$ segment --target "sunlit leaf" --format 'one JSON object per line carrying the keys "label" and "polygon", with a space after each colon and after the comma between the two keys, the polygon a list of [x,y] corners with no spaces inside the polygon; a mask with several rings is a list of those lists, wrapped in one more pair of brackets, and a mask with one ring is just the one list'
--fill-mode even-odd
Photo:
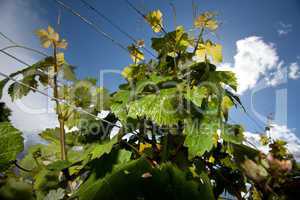
{"label": "sunlit leaf", "polygon": [[144,60],[144,54],[134,45],[132,45],[128,47],[128,49],[130,53],[131,59],[135,62],[133,63],[138,63],[143,60]]}
{"label": "sunlit leaf", "polygon": [[122,74],[123,77],[129,81],[138,80],[139,80],[143,79],[145,75],[145,71],[147,66],[143,64],[133,64],[124,68],[121,74]]}
{"label": "sunlit leaf", "polygon": [[65,40],[64,39],[60,40],[60,37],[58,33],[50,26],[48,26],[47,29],[40,29],[36,31],[36,35],[39,37],[41,44],[44,48],[48,48],[52,45],[56,46],[58,48],[66,48],[67,46],[67,44]]}
{"label": "sunlit leaf", "polygon": [[[209,75],[208,81],[210,81],[214,83],[223,83],[229,86],[233,89],[236,90],[237,88],[238,82],[237,84],[237,79],[234,72],[228,71],[212,71],[214,72],[210,72]],[[230,96],[233,98],[235,98],[235,100],[238,100],[238,96],[237,98],[232,95]]]}
{"label": "sunlit leaf", "polygon": [[221,105],[222,113],[226,121],[228,120],[228,114],[229,110],[234,104],[231,99],[227,96],[224,96],[222,99]]}
{"label": "sunlit leaf", "polygon": [[160,10],[156,10],[151,12],[146,16],[146,17],[147,22],[151,25],[153,31],[157,33],[157,32],[161,32],[162,30],[163,25],[162,22],[162,17],[163,15]]}
{"label": "sunlit leaf", "polygon": [[19,99],[27,95],[31,91],[35,92],[36,91],[30,88],[29,87],[29,86],[36,89],[38,87],[38,83],[35,79],[35,75],[29,75],[31,76],[24,77],[20,82],[24,83],[23,84],[16,82],[15,82],[9,86],[8,91],[8,92],[11,97],[12,101]]}
{"label": "sunlit leaf", "polygon": [[23,142],[23,137],[21,136],[21,132],[15,128],[8,122],[1,122],[0,125],[0,171],[3,171],[7,169],[10,165],[10,161],[12,161],[16,160],[18,154],[22,151],[24,147]]}
{"label": "sunlit leaf", "polygon": [[202,86],[203,87],[193,87],[192,89],[188,89],[186,94],[185,95],[186,98],[191,101],[196,105],[200,107],[201,107],[203,99],[208,97],[208,89],[206,87]]}
{"label": "sunlit leaf", "polygon": [[160,125],[174,125],[178,123],[183,118],[184,114],[181,107],[179,98],[176,92],[177,88],[171,88],[169,89],[164,89],[159,91],[159,94],[153,94],[147,95],[141,98],[134,101],[128,105],[128,116],[134,118],[141,117],[145,117],[148,119],[152,120],[156,123]]}
{"label": "sunlit leaf", "polygon": [[196,55],[202,58],[207,58],[211,56],[213,60],[213,61],[217,63],[222,62],[222,46],[219,44],[213,44],[212,42],[208,41],[206,43],[202,43],[198,45],[198,49],[196,51]]}
{"label": "sunlit leaf", "polygon": [[192,43],[192,39],[190,39],[188,35],[184,30],[183,26],[178,26],[175,31],[170,32],[159,38],[152,38],[152,48],[154,49],[161,54],[167,54],[170,56],[175,57],[177,53],[185,51]]}
{"label": "sunlit leaf", "polygon": [[189,149],[189,158],[192,158],[196,156],[201,156],[206,152],[211,150],[213,146],[213,135],[217,133],[218,125],[215,121],[211,120],[211,121],[190,120],[186,120],[185,124],[184,133],[185,135],[186,133],[186,138],[184,143]]}
{"label": "sunlit leaf", "polygon": [[56,54],[56,57],[58,66],[60,66],[64,64],[65,62],[64,53],[62,52],[60,52]]}
{"label": "sunlit leaf", "polygon": [[215,15],[215,14],[210,12],[206,12],[202,14],[196,18],[194,22],[194,26],[197,28],[206,28],[212,31],[215,31],[218,27],[218,22],[214,19]]}

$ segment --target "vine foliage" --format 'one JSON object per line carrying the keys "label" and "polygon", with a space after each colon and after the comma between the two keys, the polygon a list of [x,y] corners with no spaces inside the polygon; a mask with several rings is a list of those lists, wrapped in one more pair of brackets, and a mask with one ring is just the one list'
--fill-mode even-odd
{"label": "vine foliage", "polygon": [[[103,88],[97,86],[97,80],[92,78],[77,80],[73,65],[68,64],[62,51],[68,43],[57,34],[52,27],[38,30],[37,34],[43,47],[53,49],[52,55],[32,65],[10,75],[21,81],[12,83],[9,78],[0,81],[0,90],[2,95],[4,87],[8,85],[8,93],[13,100],[19,99],[42,87],[51,87],[59,127],[54,129],[46,129],[40,135],[48,144],[33,145],[29,148],[25,157],[20,160],[20,166],[27,170],[22,170],[16,175],[11,172],[12,162],[16,160],[17,154],[23,150],[23,140],[20,133],[8,122],[0,122],[0,136],[1,140],[0,157],[1,171],[7,176],[1,184],[0,196],[7,199],[14,199],[13,193],[27,193],[21,197],[32,199],[147,199],[219,199],[227,193],[238,199],[288,199],[298,192],[292,188],[299,186],[299,181],[295,178],[299,172],[297,165],[285,147],[287,143],[262,136],[261,143],[269,146],[270,151],[267,155],[244,144],[244,130],[241,125],[228,123],[229,112],[232,107],[243,107],[239,98],[235,93],[238,87],[235,73],[228,71],[219,71],[216,65],[222,61],[222,46],[205,34],[217,31],[219,25],[216,13],[206,12],[195,18],[193,31],[187,30],[181,25],[171,32],[167,32],[163,23],[163,15],[161,11],[155,10],[144,17],[156,35],[151,40],[153,49],[157,54],[157,58],[146,61],[142,49],[143,41],[130,45],[128,49],[133,62],[123,69],[122,75],[126,79],[126,83],[119,86],[118,90],[111,94]],[[103,118],[96,117],[104,110],[110,110],[109,114]],[[109,134],[114,127],[118,127],[118,131],[113,138]]]}

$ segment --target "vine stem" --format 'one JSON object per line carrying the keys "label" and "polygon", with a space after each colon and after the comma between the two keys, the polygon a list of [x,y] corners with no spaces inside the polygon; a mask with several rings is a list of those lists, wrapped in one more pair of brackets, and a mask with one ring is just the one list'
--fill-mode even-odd
{"label": "vine stem", "polygon": [[195,54],[198,48],[199,44],[199,43],[202,39],[203,34],[204,32],[204,28],[202,28],[200,33],[198,37],[198,39],[196,43],[196,45],[194,49],[193,54]]}
{"label": "vine stem", "polygon": [[[58,119],[60,128],[60,140],[61,158],[63,160],[67,160],[67,156],[65,140],[64,120],[64,119],[61,112],[60,104],[58,100],[55,100],[56,106],[56,114],[58,115]],[[53,46],[54,68],[53,87],[54,93],[54,97],[57,99],[59,99],[58,91],[57,76],[58,72],[57,57],[57,48],[55,43],[53,41]]]}

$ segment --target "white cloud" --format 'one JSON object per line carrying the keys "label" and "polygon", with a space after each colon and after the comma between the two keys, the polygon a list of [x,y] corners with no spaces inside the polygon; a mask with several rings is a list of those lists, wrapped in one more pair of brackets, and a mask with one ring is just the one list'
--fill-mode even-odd
{"label": "white cloud", "polygon": [[283,61],[280,61],[275,70],[272,71],[267,74],[265,78],[267,84],[274,87],[280,84],[285,82],[287,79],[287,68],[282,66],[284,65],[284,63]]}
{"label": "white cloud", "polygon": [[[292,130],[288,128],[284,125],[272,124],[271,127],[269,134],[271,138],[275,140],[279,139],[283,140],[287,142],[287,149],[288,149],[290,153],[292,153],[297,161],[300,161],[300,140]],[[244,134],[247,140],[253,145],[257,147],[257,148],[265,153],[267,153],[269,149],[265,146],[262,146],[259,141],[259,134],[257,134],[249,132],[245,132]],[[246,144],[250,146],[249,143],[244,143]]]}
{"label": "white cloud", "polygon": [[[40,20],[39,12],[37,2],[17,0],[13,1],[5,0],[1,1],[0,14],[0,23],[1,31],[7,35],[18,43],[24,44],[35,48],[39,47],[38,41],[33,33],[38,28],[47,24],[44,21]],[[28,135],[27,139],[32,136],[32,133],[35,133],[47,127],[53,127],[57,125],[55,118],[55,115],[52,111],[53,105],[47,98],[36,93],[32,93],[18,101],[12,103],[10,98],[5,91],[2,99],[12,111],[12,115],[11,119],[13,124],[22,131]],[[1,72],[8,74],[20,69],[25,66],[10,58],[3,54],[0,54],[0,66]],[[30,64],[36,62],[40,57],[25,50],[19,49],[14,49],[9,51],[12,54]],[[11,44],[3,38],[0,38],[0,49]]]}
{"label": "white cloud", "polygon": [[273,44],[264,42],[262,38],[256,36],[252,36],[237,41],[236,43],[237,49],[237,53],[234,57],[234,63],[233,67],[229,67],[232,65],[229,63],[222,64],[219,68],[219,70],[231,70],[236,73],[239,85],[238,89],[238,93],[241,94],[247,90],[254,87],[261,76],[266,75],[269,71],[277,68],[279,59],[275,48]]}
{"label": "white cloud", "polygon": [[296,79],[300,77],[299,67],[298,63],[292,63],[286,68],[283,60],[279,60],[279,57],[276,49],[272,43],[267,43],[260,37],[255,36],[251,36],[240,40],[236,42],[237,49],[237,53],[234,57],[234,64],[228,63],[222,63],[218,68],[218,70],[229,70],[235,72],[238,82],[238,94],[242,94],[246,91],[254,88],[261,79],[265,79],[265,83],[270,86],[276,86],[283,83],[287,81],[287,77],[292,79]]}
{"label": "white cloud", "polygon": [[290,24],[286,24],[282,22],[279,22],[279,29],[278,27],[277,32],[279,36],[283,36],[286,35],[292,31],[292,25]]}
{"label": "white cloud", "polygon": [[291,63],[289,67],[289,75],[288,73],[289,78],[294,79],[294,80],[300,78],[300,74],[299,67],[298,63],[294,62],[295,63]]}

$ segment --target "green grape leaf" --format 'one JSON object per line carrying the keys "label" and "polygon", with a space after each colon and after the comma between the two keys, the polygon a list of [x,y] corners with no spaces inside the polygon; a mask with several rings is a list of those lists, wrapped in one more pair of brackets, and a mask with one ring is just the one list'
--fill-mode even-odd
{"label": "green grape leaf", "polygon": [[18,154],[23,151],[24,147],[23,140],[24,140],[22,136],[21,137],[21,132],[15,128],[8,122],[1,122],[0,125],[0,171],[3,171],[9,168],[10,164],[10,161],[12,161],[16,160]]}
{"label": "green grape leaf", "polygon": [[137,80],[141,80],[145,77],[146,67],[148,67],[144,64],[142,63],[140,64],[133,64],[126,67],[124,69],[121,74],[123,77],[129,81]]}
{"label": "green grape leaf", "polygon": [[56,129],[46,129],[39,134],[40,137],[49,142],[58,143],[59,143],[59,128],[54,128]]}
{"label": "green grape leaf", "polygon": [[192,158],[196,156],[202,156],[205,152],[210,151],[213,147],[213,136],[217,134],[218,124],[216,120],[210,119],[202,119],[201,121],[196,119],[195,120],[189,119],[185,121],[184,134],[186,134],[186,138],[184,143],[188,148],[189,154],[189,158]]}
{"label": "green grape leaf", "polygon": [[[44,85],[48,84],[48,76],[38,70],[45,71],[47,71],[49,67],[53,65],[53,58],[51,57],[47,57],[43,60],[39,61],[36,63],[32,65],[21,70],[15,72],[9,75],[11,78],[15,78],[16,76],[21,75],[24,77],[22,81],[26,84],[28,84],[34,87],[38,86],[37,85],[37,82],[35,78],[37,76],[39,76],[40,82]],[[28,89],[23,88],[24,86],[14,84],[16,85],[12,85],[9,87],[11,91],[10,92],[12,97],[14,94],[14,86],[16,90],[17,88],[17,94],[22,96],[24,96],[20,94],[24,93],[26,94],[31,90],[27,88]],[[7,83],[8,85],[9,79],[7,78],[0,81],[0,99],[2,98],[3,92],[3,88],[4,88]]]}
{"label": "green grape leaf", "polygon": [[[27,95],[31,91],[35,92],[36,91],[28,87],[29,86],[33,88],[37,89],[38,85],[38,83],[35,79],[35,75],[30,75],[25,77],[20,81],[20,82],[24,83],[22,84],[15,82],[9,86],[11,87],[8,88],[8,92],[11,97],[12,101],[19,99]],[[26,85],[23,85],[24,84]]]}
{"label": "green grape leaf", "polygon": [[51,171],[44,168],[42,168],[34,177],[34,182],[33,189],[36,191],[37,199],[44,199],[50,190],[58,188],[59,184],[59,171]]}
{"label": "green grape leaf", "polygon": [[121,103],[113,103],[111,106],[111,111],[117,116],[120,121],[125,122],[126,122],[127,116],[127,114],[126,105]]}
{"label": "green grape leaf", "polygon": [[138,117],[145,117],[148,119],[152,120],[159,125],[174,125],[183,119],[184,115],[181,109],[179,98],[176,88],[171,88],[165,89],[160,90],[158,94],[152,94],[144,96],[136,100],[131,102],[128,106],[128,116],[135,119]]}
{"label": "green grape leaf", "polygon": [[3,94],[3,90],[6,84],[8,83],[9,79],[4,79],[0,81],[0,99],[2,99]]}
{"label": "green grape leaf", "polygon": [[163,165],[159,168],[153,167],[143,158],[116,166],[111,173],[107,173],[104,177],[97,179],[93,176],[93,181],[86,181],[90,184],[84,184],[80,187],[79,191],[72,196],[83,200],[87,199],[91,200],[98,199],[137,199],[141,197],[148,199],[199,199],[203,198],[208,199],[214,199],[214,198],[210,184],[202,183],[188,177],[186,172],[169,163]]}
{"label": "green grape leaf", "polygon": [[170,76],[160,76],[153,74],[147,79],[141,80],[137,82],[135,87],[134,90],[136,94],[142,93],[144,89],[148,87],[146,86],[153,86],[155,87],[162,83],[164,83],[168,81],[170,81],[174,79],[174,77]]}
{"label": "green grape leaf", "polygon": [[93,93],[92,100],[92,104],[94,104],[97,111],[108,110],[110,109],[111,102],[111,98],[109,93],[105,88],[101,87],[97,87],[95,91],[95,93]]}
{"label": "green grape leaf", "polygon": [[208,97],[208,93],[209,93],[207,88],[203,86],[199,86],[201,87],[194,87],[191,89],[187,90],[187,93],[185,94],[185,98],[189,100],[195,104],[197,106],[201,107],[203,99],[207,98]]}
{"label": "green grape leaf", "polygon": [[237,89],[237,85],[238,85],[236,77],[234,72],[228,71],[212,71],[214,72],[210,72],[209,77],[209,81],[211,81],[215,83],[223,83],[229,86],[236,91]]}
{"label": "green grape leaf", "polygon": [[86,80],[80,80],[75,83],[75,84],[71,86],[70,90],[71,98],[75,106],[80,107],[84,109],[89,108],[92,102],[92,90],[94,86],[90,81]]}
{"label": "green grape leaf", "polygon": [[130,100],[130,91],[128,90],[119,90],[113,95],[112,100],[111,107],[111,111],[123,122],[125,122],[127,118],[127,110],[126,106],[127,104]]}
{"label": "green grape leaf", "polygon": [[95,144],[90,147],[85,153],[85,158],[89,160],[93,160],[94,159],[99,158],[103,155],[107,153],[107,154],[112,151],[113,145],[117,143],[118,138],[116,135],[115,137],[108,141],[106,141],[100,144]]}

